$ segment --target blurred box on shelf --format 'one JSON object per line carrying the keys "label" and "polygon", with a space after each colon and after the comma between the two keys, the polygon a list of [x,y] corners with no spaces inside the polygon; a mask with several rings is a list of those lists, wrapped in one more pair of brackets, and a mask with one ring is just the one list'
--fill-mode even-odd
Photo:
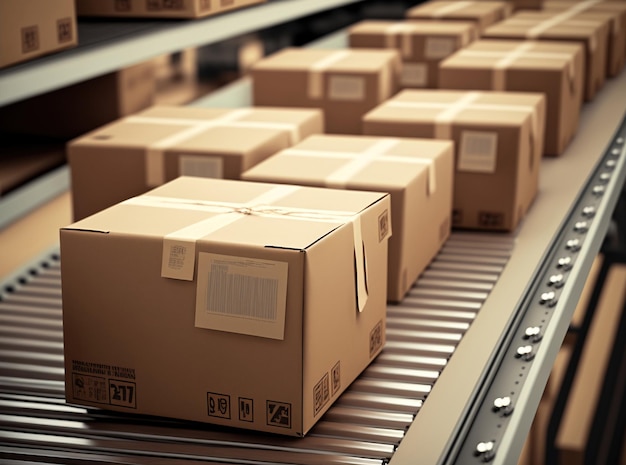
{"label": "blurred box on shelf", "polygon": [[583,13],[574,14],[570,12],[525,11],[516,13],[510,17],[486,29],[482,38],[523,40],[527,39],[538,40],[552,40],[571,41],[584,44],[585,50],[585,101],[591,101],[604,84],[606,79],[606,71],[608,39],[610,23],[607,17],[603,19]]}
{"label": "blurred box on shelf", "polygon": [[591,15],[595,14],[601,18],[604,14],[609,18],[611,25],[608,42],[607,59],[607,76],[613,77],[619,74],[623,68],[626,60],[626,2],[620,2],[597,0],[575,3],[563,0],[545,0],[543,7],[544,11],[579,11]]}
{"label": "blurred box on shelf", "polygon": [[5,0],[0,3],[0,56],[0,68],[8,66],[54,52],[76,46],[78,42],[77,38],[76,15],[74,0],[27,0],[13,1]]}
{"label": "blurred box on shelf", "polygon": [[0,108],[0,124],[4,130],[15,133],[47,136],[65,140],[69,140],[117,119],[144,109],[152,105],[155,97],[154,61],[147,61],[110,73],[8,105]]}
{"label": "blurred box on shelf", "polygon": [[547,112],[545,138],[544,155],[561,155],[577,131],[584,92],[584,51],[581,44],[556,41],[507,40],[481,39],[454,54],[440,63],[440,87],[447,89],[472,90],[521,91],[545,93],[546,97]]}
{"label": "blurred box on shelf", "polygon": [[216,178],[238,179],[241,173],[265,158],[300,141],[303,137],[323,131],[323,116],[318,109],[257,108],[223,109],[171,106],[154,106],[144,111],[119,120],[75,139],[68,144],[68,160],[71,170],[72,199],[74,219],[80,219],[128,198],[138,195],[181,175]]}
{"label": "blurred box on shelf", "polygon": [[401,63],[399,52],[395,50],[352,49],[327,50],[323,49],[287,48],[257,62],[251,69],[253,96],[254,105],[268,106],[307,107],[322,108],[325,119],[325,133],[361,134],[361,118],[366,112],[396,93],[400,77]]}
{"label": "blurred box on shelf", "polygon": [[268,0],[149,0],[76,0],[76,10],[78,16],[133,17],[158,18],[197,18],[209,16],[257,4],[264,3]]}
{"label": "blurred box on shelf", "polygon": [[66,399],[70,403],[130,413],[155,415],[302,437],[382,349],[385,341],[387,259],[391,209],[389,194],[239,181],[180,177],[141,196],[135,197],[60,230],[62,265]]}
{"label": "blurred box on shelf", "polygon": [[438,88],[438,63],[477,38],[476,25],[472,22],[434,21],[393,21],[365,20],[349,28],[348,33],[350,48],[389,48],[398,50],[402,60],[402,70],[400,80],[400,88]]}
{"label": "blurred box on shelf", "polygon": [[509,231],[514,230],[529,208],[538,190],[538,181],[545,127],[545,96],[539,93],[519,92],[432,90],[405,90],[368,113],[364,118],[364,134],[397,137],[433,138],[455,141],[455,164],[452,226],[458,228]]}
{"label": "blurred box on shelf", "polygon": [[461,21],[471,21],[475,23],[478,29],[479,35],[487,27],[500,21],[510,16],[512,12],[511,5],[504,1],[441,1],[427,1],[406,10],[406,18],[410,20],[438,20]]}
{"label": "blurred box on shelf", "polygon": [[450,233],[452,206],[453,142],[423,139],[393,138],[335,135],[315,135],[294,146],[272,156],[242,174],[242,180],[283,183],[348,189],[389,192],[391,196],[391,217],[393,234],[389,243],[389,257],[387,299],[393,302],[399,302],[439,251]]}

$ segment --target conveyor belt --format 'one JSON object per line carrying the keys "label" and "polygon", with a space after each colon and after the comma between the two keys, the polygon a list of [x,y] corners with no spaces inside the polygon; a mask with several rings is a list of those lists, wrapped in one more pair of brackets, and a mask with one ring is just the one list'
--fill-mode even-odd
{"label": "conveyor belt", "polygon": [[514,237],[502,234],[454,232],[434,261],[418,280],[402,303],[388,306],[387,343],[382,353],[347,390],[307,436],[301,439],[254,433],[202,424],[158,418],[128,415],[67,405],[64,399],[62,313],[60,259],[54,251],[6,283],[0,294],[0,459],[7,463],[30,462],[56,464],[113,463],[135,464],[150,463],[171,464],[184,463],[347,464],[364,465],[385,463],[390,460],[453,352],[500,276],[514,247]]}

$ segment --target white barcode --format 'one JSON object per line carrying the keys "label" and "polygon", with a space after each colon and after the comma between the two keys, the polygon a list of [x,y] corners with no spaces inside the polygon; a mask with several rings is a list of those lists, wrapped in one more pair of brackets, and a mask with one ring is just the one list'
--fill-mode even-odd
{"label": "white barcode", "polygon": [[273,278],[266,278],[233,273],[228,273],[229,266],[215,263],[211,265],[208,277],[207,298],[207,312],[270,321],[275,321],[277,317],[278,280]]}

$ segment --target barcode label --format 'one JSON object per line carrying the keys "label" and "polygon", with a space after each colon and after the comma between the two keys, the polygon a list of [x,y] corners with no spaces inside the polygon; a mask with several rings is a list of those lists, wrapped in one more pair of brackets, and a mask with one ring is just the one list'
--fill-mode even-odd
{"label": "barcode label", "polygon": [[417,87],[419,88],[426,87],[428,82],[428,71],[426,63],[403,63],[400,81],[402,86],[409,87]]}
{"label": "barcode label", "polygon": [[222,179],[224,176],[223,160],[219,157],[204,156],[184,155],[179,156],[179,176],[190,176],[208,178],[215,178]]}
{"label": "barcode label", "polygon": [[198,283],[196,301],[196,327],[232,332],[276,339],[283,339],[285,318],[288,269],[287,263],[276,261],[200,252],[198,260]]}
{"label": "barcode label", "polygon": [[365,93],[365,83],[364,78],[360,77],[340,76],[331,76],[329,82],[328,98],[331,100],[350,101],[360,101],[364,99]]}
{"label": "barcode label", "polygon": [[461,136],[461,141],[459,149],[458,166],[458,171],[486,173],[493,173],[496,171],[497,149],[497,134],[494,132],[464,131]]}
{"label": "barcode label", "polygon": [[450,55],[454,50],[454,43],[453,39],[448,38],[432,37],[428,37],[425,42],[425,46],[424,55],[427,59],[439,59],[444,58]]}
{"label": "barcode label", "polygon": [[212,264],[208,279],[207,311],[211,312],[238,316],[269,321],[275,321],[277,304],[278,280],[274,278],[267,278],[231,273],[229,265]]}

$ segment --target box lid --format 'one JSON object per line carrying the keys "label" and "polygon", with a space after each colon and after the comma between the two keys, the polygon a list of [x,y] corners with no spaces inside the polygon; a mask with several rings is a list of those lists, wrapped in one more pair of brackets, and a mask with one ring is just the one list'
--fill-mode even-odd
{"label": "box lid", "polygon": [[349,34],[389,34],[408,33],[418,36],[456,36],[475,32],[476,27],[475,23],[470,21],[434,21],[420,20],[402,21],[380,20],[365,20],[356,24],[349,28]]}
{"label": "box lid", "polygon": [[430,17],[435,18],[452,18],[457,17],[478,18],[500,12],[509,13],[509,6],[504,1],[434,1],[424,3],[411,8],[407,11],[406,16],[410,18]]}
{"label": "box lid", "polygon": [[399,55],[396,50],[376,49],[345,49],[331,50],[288,47],[258,62],[252,67],[252,71],[283,70],[300,71],[307,72],[311,70],[337,72],[377,72],[381,66],[398,59]]}
{"label": "box lid", "polygon": [[429,139],[399,138],[366,136],[315,135],[294,146],[284,150],[258,164],[243,174],[243,179],[263,180],[342,188],[359,188],[378,189],[383,191],[403,189],[422,173],[427,173],[429,182],[429,192],[434,192],[436,188],[435,159],[448,150],[452,150],[452,142]]}

